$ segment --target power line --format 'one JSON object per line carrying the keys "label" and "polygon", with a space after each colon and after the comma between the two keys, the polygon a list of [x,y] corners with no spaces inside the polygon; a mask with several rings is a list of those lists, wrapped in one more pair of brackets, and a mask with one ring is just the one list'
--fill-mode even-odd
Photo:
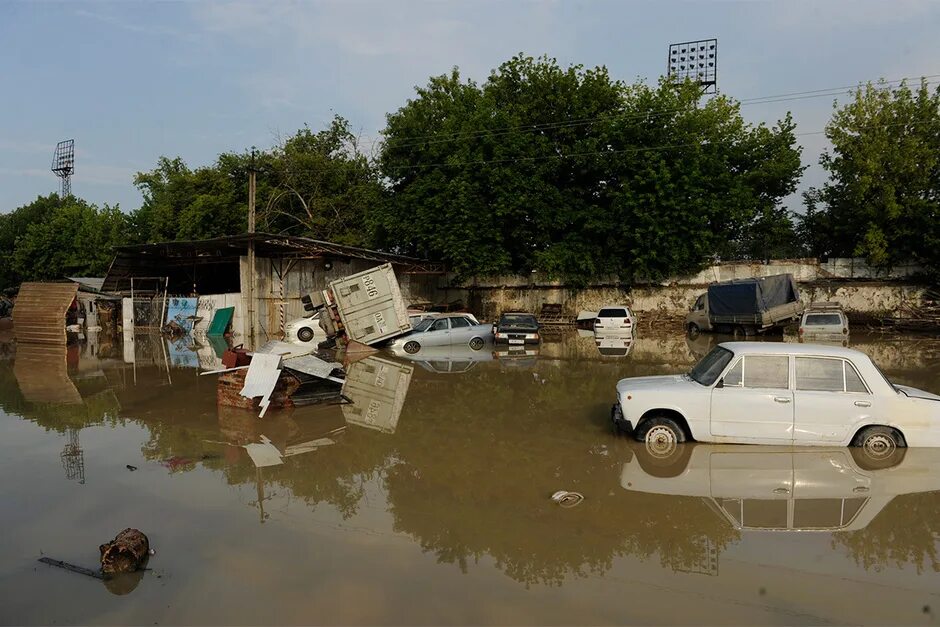
{"label": "power line", "polygon": [[[523,163],[556,159],[564,159],[597,156],[608,156],[660,151],[682,148],[690,148],[705,145],[717,145],[717,142],[705,142],[700,141],[680,144],[672,144],[592,151],[523,157],[517,157],[449,163],[444,162],[391,167],[387,170],[396,171],[415,170],[435,168],[453,168],[481,165],[488,165],[512,163]],[[859,127],[860,129],[871,128],[889,128],[897,126],[911,126],[929,122],[899,122],[891,124],[875,124]],[[794,133],[794,137],[800,137],[826,134],[826,129]],[[316,173],[320,171],[309,169],[288,169],[284,172],[291,174]]]}
{"label": "power line", "polygon": [[[686,111],[686,108],[672,108],[633,113],[613,114],[564,120],[535,124],[521,124],[474,131],[460,131],[401,137],[389,140],[376,137],[366,142],[373,146],[380,143],[396,148],[404,148],[449,142],[480,137],[493,137],[512,133],[518,131],[528,131],[551,130],[569,127],[590,125],[596,122],[619,119],[626,120],[658,117]],[[853,85],[754,97],[736,101],[743,106],[767,104],[841,95],[854,91],[870,81]],[[889,88],[906,81],[940,78],[940,73],[918,77],[908,77],[887,81],[879,81],[876,87]],[[927,87],[938,82],[926,80]]]}

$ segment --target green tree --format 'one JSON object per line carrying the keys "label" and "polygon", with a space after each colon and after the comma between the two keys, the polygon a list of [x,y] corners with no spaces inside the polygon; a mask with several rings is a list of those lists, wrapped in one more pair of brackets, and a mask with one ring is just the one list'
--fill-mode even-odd
{"label": "green tree", "polygon": [[382,201],[383,191],[376,169],[359,148],[357,140],[346,120],[336,115],[328,128],[316,133],[305,127],[271,150],[259,178],[264,180],[266,187],[263,193],[259,190],[259,224],[267,230],[302,235],[350,245],[366,245],[369,237],[366,221],[369,210]]}
{"label": "green tree", "polygon": [[909,261],[918,261],[934,272],[940,271],[940,87],[931,92],[923,79],[918,89],[913,90],[904,83],[894,89],[870,84],[856,91],[852,100],[841,107],[837,105],[825,132],[833,147],[822,155],[820,162],[830,175],[830,180],[819,189],[813,189],[806,195],[807,213],[802,231],[822,233],[812,241],[817,253],[845,256],[865,256],[871,264],[883,267]]}
{"label": "green tree", "polygon": [[499,66],[482,85],[462,80],[458,72],[433,78],[405,106],[389,116],[379,165],[391,188],[390,202],[375,208],[373,223],[378,243],[402,251],[446,260],[461,275],[541,270],[579,283],[612,273],[630,281],[698,269],[711,255],[719,254],[759,215],[775,208],[782,197],[792,192],[801,171],[790,117],[771,127],[746,125],[735,102],[718,96],[702,104],[700,89],[693,84],[626,85],[611,78],[605,68],[559,67],[554,59],[518,56]]}
{"label": "green tree", "polygon": [[[73,196],[60,200],[41,220],[31,223],[16,240],[12,256],[12,268],[19,280],[53,280],[68,276],[103,276],[109,267],[113,256],[113,247],[126,243],[128,229],[127,218],[116,205],[99,208]],[[41,198],[36,202],[45,203],[46,199]]]}
{"label": "green tree", "polygon": [[63,199],[54,193],[47,196],[38,196],[36,200],[5,214],[0,214],[0,249],[7,252],[0,257],[0,287],[14,287],[27,278],[17,272],[14,262],[14,255],[17,239],[23,235],[31,224],[42,223],[68,199]]}
{"label": "green tree", "polygon": [[203,239],[245,232],[247,225],[247,155],[227,154],[220,155],[214,166],[191,170],[179,157],[172,159],[161,157],[154,171],[137,173],[134,182],[145,198],[142,205],[131,217],[136,240],[145,242],[162,241],[178,239]]}
{"label": "green tree", "polygon": [[154,170],[136,174],[135,183],[144,195],[144,203],[131,217],[136,238],[141,241],[165,241],[179,239],[202,239],[242,233],[247,231],[248,173],[251,166],[257,170],[257,229],[306,236],[355,245],[368,245],[367,211],[382,200],[383,190],[374,166],[361,151],[347,121],[337,116],[325,130],[314,132],[305,127],[270,150],[221,154],[213,165],[191,169],[179,158],[162,157]]}

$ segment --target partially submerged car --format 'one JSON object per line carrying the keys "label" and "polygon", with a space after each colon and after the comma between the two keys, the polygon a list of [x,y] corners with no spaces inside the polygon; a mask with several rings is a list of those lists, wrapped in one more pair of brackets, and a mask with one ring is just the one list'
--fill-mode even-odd
{"label": "partially submerged car", "polygon": [[504,343],[512,345],[535,344],[540,342],[539,324],[535,316],[531,314],[519,312],[508,312],[502,314],[493,329],[494,336],[496,343]]}
{"label": "partially submerged car", "polygon": [[890,382],[866,354],[848,348],[806,344],[730,342],[719,344],[684,375],[625,378],[616,385],[617,401],[612,409],[613,424],[652,447],[666,450],[688,440],[723,443],[861,446],[876,455],[890,455],[897,447],[940,447],[940,396]]}
{"label": "partially submerged car", "polygon": [[319,315],[312,317],[304,317],[291,320],[285,326],[284,340],[290,342],[307,344],[314,341],[321,342],[327,339],[327,334],[321,327],[319,323]]}
{"label": "partially submerged car", "polygon": [[839,303],[832,302],[812,303],[802,315],[798,331],[800,341],[809,340],[841,340],[848,337],[849,331],[848,319]]}
{"label": "partially submerged car", "polygon": [[628,306],[624,305],[617,305],[615,306],[605,306],[598,312],[594,320],[593,329],[596,333],[614,333],[621,334],[634,332],[636,324],[636,317]]}
{"label": "partially submerged car", "polygon": [[452,345],[466,345],[475,352],[483,349],[493,338],[492,325],[482,324],[470,313],[454,313],[452,314],[439,314],[435,317],[422,320],[416,325],[411,333],[395,339],[388,345],[394,354],[416,355],[424,347]]}
{"label": "partially submerged car", "polygon": [[889,459],[873,458],[866,450],[829,447],[748,447],[700,444],[690,445],[666,458],[641,450],[622,467],[621,486],[630,491],[707,499],[712,509],[736,529],[775,532],[852,531],[864,528],[898,495],[940,490],[940,449],[897,449]]}

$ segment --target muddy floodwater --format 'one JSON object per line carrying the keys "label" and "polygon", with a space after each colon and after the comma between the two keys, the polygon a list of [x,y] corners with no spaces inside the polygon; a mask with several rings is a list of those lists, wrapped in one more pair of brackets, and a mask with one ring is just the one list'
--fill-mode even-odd
{"label": "muddy floodwater", "polygon": [[[664,463],[612,432],[609,416],[616,380],[628,376],[684,372],[718,340],[714,337],[650,336],[641,329],[636,340],[597,340],[568,330],[528,354],[441,350],[404,360],[382,352],[348,366],[348,403],[270,411],[262,421],[249,411],[216,406],[216,377],[198,374],[219,365],[220,346],[138,336],[132,346],[107,337],[57,350],[0,344],[0,622],[7,624],[925,624],[940,623],[940,450],[910,449],[889,468],[872,468],[846,448],[803,449],[689,445],[679,459]],[[868,353],[894,381],[940,393],[940,341],[854,334],[849,344]],[[45,556],[94,569],[101,545],[129,526],[145,531],[155,552],[145,571],[104,581],[37,562]],[[567,508],[550,500],[557,490],[577,491],[584,500]]]}

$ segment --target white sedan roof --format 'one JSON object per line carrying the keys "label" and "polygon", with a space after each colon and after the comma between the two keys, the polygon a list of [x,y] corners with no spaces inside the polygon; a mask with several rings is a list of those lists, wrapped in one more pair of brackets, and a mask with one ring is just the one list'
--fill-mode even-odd
{"label": "white sedan roof", "polygon": [[737,354],[758,354],[826,356],[848,358],[868,357],[865,353],[852,349],[836,346],[807,343],[759,342],[723,342],[718,345]]}

